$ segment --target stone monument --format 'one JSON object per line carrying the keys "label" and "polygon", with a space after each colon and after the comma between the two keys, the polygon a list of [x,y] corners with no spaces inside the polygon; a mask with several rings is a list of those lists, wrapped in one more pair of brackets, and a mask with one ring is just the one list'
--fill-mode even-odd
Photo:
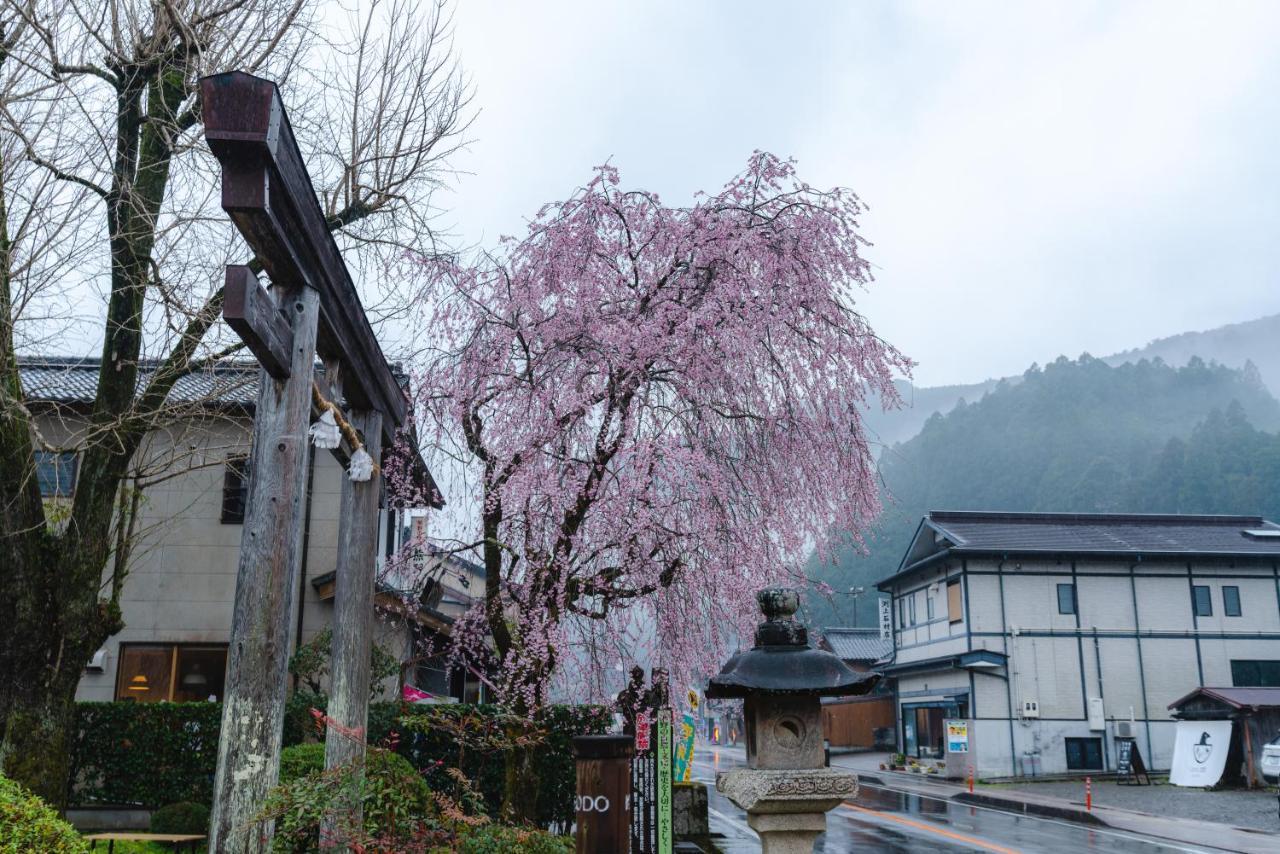
{"label": "stone monument", "polygon": [[811,854],[816,837],[825,830],[826,812],[857,793],[857,781],[852,773],[825,767],[820,697],[867,694],[879,679],[878,674],[855,672],[832,654],[810,646],[805,628],[793,618],[800,604],[797,591],[773,587],[759,592],[756,598],[766,619],[757,628],[754,648],[734,655],[710,682],[705,694],[709,698],[741,698],[744,702],[747,766],[717,774],[716,788],[748,813],[748,823],[761,838],[763,854]]}

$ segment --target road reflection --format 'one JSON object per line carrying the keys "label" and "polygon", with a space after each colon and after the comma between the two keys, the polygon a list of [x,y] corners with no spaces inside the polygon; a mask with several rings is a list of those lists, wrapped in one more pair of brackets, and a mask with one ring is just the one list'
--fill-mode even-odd
{"label": "road reflection", "polygon": [[[1076,854],[1083,852],[1140,852],[1146,854],[1201,852],[1205,849],[1170,844],[1115,831],[1090,828],[1076,824],[951,803],[945,799],[898,791],[862,782],[857,796],[828,815],[828,832],[820,837],[814,850],[829,854],[854,851],[897,852],[986,852],[990,854],[1017,854],[1021,852]],[[742,751],[699,745],[694,764],[695,778],[707,783],[713,822],[724,834],[722,849],[726,854],[743,854],[760,851],[759,842],[747,826],[745,814],[713,789],[716,772],[743,765]]]}

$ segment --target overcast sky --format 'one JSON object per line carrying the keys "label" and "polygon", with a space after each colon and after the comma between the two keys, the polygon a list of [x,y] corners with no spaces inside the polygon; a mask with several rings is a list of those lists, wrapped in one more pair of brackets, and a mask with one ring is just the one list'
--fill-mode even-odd
{"label": "overcast sky", "polygon": [[878,331],[918,361],[917,383],[929,385],[1011,374],[1064,353],[1103,355],[1167,335],[1280,312],[1276,270],[1280,255],[1280,3],[964,2],[605,2],[460,0],[455,21],[459,57],[474,81],[480,113],[455,192],[439,197],[461,239],[490,247],[501,234],[516,233],[543,202],[564,197],[606,159],[621,169],[624,185],[656,190],[670,203],[686,204],[696,190],[720,188],[758,147],[798,158],[801,178],[818,186],[851,186],[872,208],[862,221],[877,279],[860,305]]}

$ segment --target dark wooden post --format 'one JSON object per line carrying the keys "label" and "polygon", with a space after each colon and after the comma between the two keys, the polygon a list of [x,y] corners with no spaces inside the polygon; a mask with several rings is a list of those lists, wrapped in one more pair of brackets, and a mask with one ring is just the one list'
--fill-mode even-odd
{"label": "dark wooden post", "polygon": [[[329,768],[364,759],[369,695],[371,640],[374,606],[379,501],[382,477],[376,469],[370,480],[362,482],[343,481],[340,509],[332,639],[331,685],[325,746],[325,768]],[[353,427],[362,434],[367,452],[377,461],[381,458],[382,417],[379,412],[357,411],[349,419]],[[361,820],[360,799],[346,799],[339,813],[325,817],[322,838],[337,840],[344,827],[359,827]],[[357,766],[352,777],[352,786],[358,786],[363,771]]]}
{"label": "dark wooden post", "polygon": [[267,850],[273,827],[252,828],[250,821],[278,776],[292,613],[301,550],[311,398],[320,297],[314,289],[303,287],[283,291],[279,304],[290,320],[292,335],[289,378],[280,380],[261,369],[251,452],[251,475],[238,569],[211,824],[208,850],[220,853]]}

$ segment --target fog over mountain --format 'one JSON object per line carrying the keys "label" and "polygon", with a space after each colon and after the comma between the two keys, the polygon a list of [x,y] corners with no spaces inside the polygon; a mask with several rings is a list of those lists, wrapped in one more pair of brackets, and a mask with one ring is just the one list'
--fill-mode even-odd
{"label": "fog over mountain", "polygon": [[[1146,359],[1158,359],[1174,367],[1184,366],[1192,357],[1234,368],[1243,368],[1250,360],[1258,370],[1263,382],[1273,395],[1280,397],[1280,313],[1249,321],[1227,325],[1204,331],[1189,332],[1154,340],[1143,346],[1100,358],[1111,366]],[[915,387],[905,380],[897,383],[906,405],[902,409],[886,412],[874,408],[864,415],[866,424],[876,442],[888,448],[917,434],[934,412],[947,413],[962,399],[972,404],[997,387],[1002,379],[990,379],[969,384],[928,387]],[[1019,382],[1021,376],[1003,378],[1009,382]]]}

